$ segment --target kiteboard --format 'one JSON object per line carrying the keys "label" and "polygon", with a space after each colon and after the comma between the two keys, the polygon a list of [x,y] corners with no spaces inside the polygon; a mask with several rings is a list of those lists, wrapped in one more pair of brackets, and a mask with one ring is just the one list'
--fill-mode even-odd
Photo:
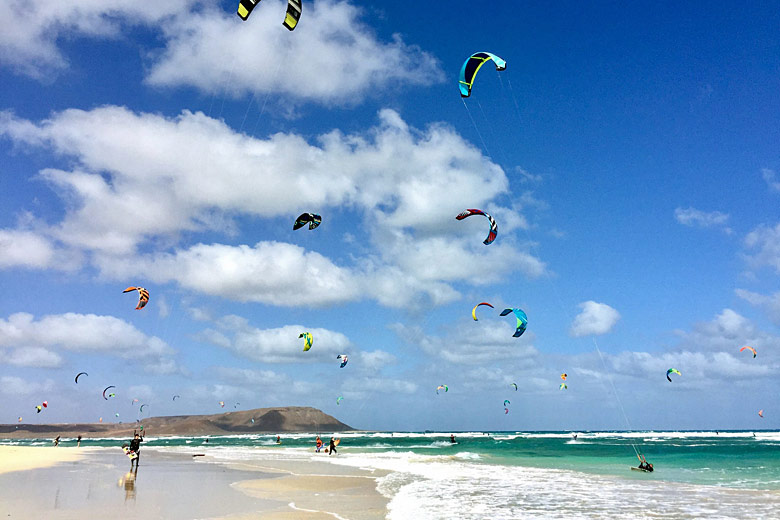
{"label": "kiteboard", "polygon": [[128,457],[131,461],[137,458],[137,456],[138,456],[136,452],[132,451],[127,447],[122,448],[124,452]]}
{"label": "kiteboard", "polygon": [[629,468],[634,471],[649,472],[649,470],[643,469],[644,468],[634,467]]}

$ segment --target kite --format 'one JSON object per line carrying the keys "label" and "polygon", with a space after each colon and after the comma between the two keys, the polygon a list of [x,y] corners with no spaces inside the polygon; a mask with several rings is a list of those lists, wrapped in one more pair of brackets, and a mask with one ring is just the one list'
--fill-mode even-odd
{"label": "kite", "polygon": [[436,389],[436,393],[438,394],[440,389],[442,389],[446,392],[444,393],[448,392],[448,386],[446,385],[439,385]]}
{"label": "kite", "polygon": [[225,403],[223,402],[225,401],[219,401],[219,406],[220,404],[221,408],[224,408]]}
{"label": "kite", "polygon": [[145,407],[149,406],[146,404],[142,404],[139,409],[139,413],[143,412],[144,407]]}
{"label": "kite", "polygon": [[497,235],[497,225],[494,218],[490,215],[482,210],[476,209],[467,209],[462,212],[456,216],[456,220],[462,220],[470,216],[475,215],[484,215],[488,220],[490,224],[490,230],[487,238],[482,242],[486,245],[491,244],[495,239]]}
{"label": "kite", "polygon": [[174,395],[172,400],[175,401],[175,399],[181,397],[178,395]]}
{"label": "kite", "polygon": [[509,413],[509,409],[505,407],[505,414],[508,414]]}
{"label": "kite", "polygon": [[18,422],[22,422],[22,418],[20,415],[18,418]]}
{"label": "kite", "polygon": [[476,316],[476,309],[480,306],[484,305],[489,307],[494,308],[490,303],[484,302],[482,302],[476,305],[475,305],[472,311],[472,316],[474,320],[474,321],[478,321],[477,317]]}
{"label": "kite", "polygon": [[287,10],[285,18],[283,24],[288,30],[293,31],[297,25],[297,24],[302,12],[302,4],[301,0],[288,0]]}
{"label": "kite", "polygon": [[80,372],[75,378],[75,383],[79,383],[78,382],[79,377],[83,375],[87,376],[89,375],[85,372]]}
{"label": "kite", "polygon": [[567,387],[566,383],[561,383],[559,387],[559,391],[560,390],[568,389],[568,385]]}
{"label": "kite", "polygon": [[506,400],[505,399],[504,404],[505,408],[508,404],[510,404],[512,403],[508,400]]}
{"label": "kite", "polygon": [[43,407],[46,408],[48,407],[48,403],[47,401],[43,401],[42,404]]}
{"label": "kite", "polygon": [[100,424],[101,423],[103,422],[103,418],[101,416],[99,419]]}
{"label": "kite", "polygon": [[752,353],[754,359],[757,355],[757,351],[754,348],[749,346],[745,346],[740,349],[740,353],[741,352],[745,350],[750,350]]}
{"label": "kite", "polygon": [[517,319],[517,327],[513,337],[520,337],[525,331],[527,327],[528,320],[527,316],[524,311],[518,308],[508,308],[503,310],[500,314],[500,316],[505,316],[513,312]]}
{"label": "kite", "polygon": [[565,373],[563,373],[560,375],[561,379],[565,381],[567,379],[568,375]]}
{"label": "kite", "polygon": [[35,408],[38,414],[39,413],[42,411],[42,407],[41,405],[37,405]]}
{"label": "kite", "polygon": [[311,213],[302,213],[296,220],[293,227],[293,230],[297,230],[304,226],[308,223],[309,227],[309,230],[312,230],[319,226],[321,222],[321,216],[317,214]]}
{"label": "kite", "polygon": [[473,82],[476,75],[483,64],[490,60],[494,61],[497,71],[501,71],[506,69],[506,61],[496,55],[486,52],[477,52],[468,58],[464,63],[460,72],[459,86],[462,98],[470,97]]}
{"label": "kite", "polygon": [[348,361],[348,357],[346,354],[342,354],[337,356],[337,359],[342,359],[342,361],[340,365],[340,368],[344,368],[347,365]]}
{"label": "kite", "polygon": [[758,414],[761,418],[765,417],[763,415],[763,409],[761,409],[762,410],[759,410]]}
{"label": "kite", "polygon": [[237,11],[237,14],[242,20],[246,21],[250,14],[254,8],[261,0],[240,0]]}
{"label": "kite", "polygon": [[515,390],[516,392],[518,388],[518,387],[516,383],[511,383],[511,386],[513,386]]}
{"label": "kite", "polygon": [[680,371],[674,368],[669,368],[666,374],[667,381],[672,382],[672,379],[669,377],[671,373],[674,373],[678,375],[681,375]]}
{"label": "kite", "polygon": [[115,413],[115,417],[119,417],[121,415],[118,413],[119,412]]}
{"label": "kite", "polygon": [[[104,389],[102,394],[104,399],[107,400],[108,400],[108,398],[106,395],[107,390],[112,389],[110,388],[115,388],[115,386],[109,386]],[[116,395],[112,393],[108,395],[110,396],[109,397],[113,397]]]}
{"label": "kite", "polygon": [[238,406],[240,406],[240,403],[236,402],[234,406],[234,409],[237,409]]}
{"label": "kite", "polygon": [[310,350],[313,344],[313,337],[311,333],[307,332],[302,332],[304,333],[299,334],[299,338],[304,338],[305,340],[303,351],[307,351]]}
{"label": "kite", "polygon": [[135,309],[139,310],[145,307],[149,300],[149,293],[146,289],[142,287],[130,286],[122,292],[125,293],[133,291],[138,291],[139,295],[139,301]]}
{"label": "kite", "polygon": [[339,405],[341,400],[343,400],[343,396],[339,396],[336,401],[336,404]]}

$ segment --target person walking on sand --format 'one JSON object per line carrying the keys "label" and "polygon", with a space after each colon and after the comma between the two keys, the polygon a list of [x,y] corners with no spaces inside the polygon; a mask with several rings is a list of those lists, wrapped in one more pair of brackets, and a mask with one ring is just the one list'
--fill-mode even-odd
{"label": "person walking on sand", "polygon": [[134,431],[134,437],[131,441],[128,449],[136,455],[131,459],[131,470],[135,461],[136,470],[140,462],[140,443],[143,442],[143,437],[140,436],[138,432]]}
{"label": "person walking on sand", "polygon": [[329,456],[333,454],[333,453],[337,453],[335,441],[333,437],[330,438],[329,449]]}
{"label": "person walking on sand", "polygon": [[77,447],[81,448],[80,447],[81,442],[82,438],[82,435],[78,435],[77,440]]}
{"label": "person walking on sand", "polygon": [[60,438],[59,434],[54,440],[53,442],[55,447],[57,447],[59,444]]}

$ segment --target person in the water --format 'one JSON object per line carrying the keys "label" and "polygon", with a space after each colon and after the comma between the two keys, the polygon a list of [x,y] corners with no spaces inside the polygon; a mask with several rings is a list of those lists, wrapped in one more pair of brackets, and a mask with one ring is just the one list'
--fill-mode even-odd
{"label": "person in the water", "polygon": [[455,434],[451,434],[450,438],[450,442],[454,444],[455,442],[456,444],[456,441],[454,435]]}

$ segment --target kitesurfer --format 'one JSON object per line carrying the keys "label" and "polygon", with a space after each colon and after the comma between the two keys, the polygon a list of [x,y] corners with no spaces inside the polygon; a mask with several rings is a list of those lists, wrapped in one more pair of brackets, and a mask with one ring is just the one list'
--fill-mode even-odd
{"label": "kitesurfer", "polygon": [[653,465],[647,462],[643,455],[638,455],[640,462],[638,468],[644,470],[648,472],[653,472]]}
{"label": "kitesurfer", "polygon": [[133,466],[133,462],[135,462],[136,468],[138,467],[140,459],[140,443],[143,442],[143,437],[141,437],[137,431],[134,431],[134,437],[131,441],[129,446],[129,450],[135,454],[135,457],[131,459],[131,470]]}
{"label": "kitesurfer", "polygon": [[331,436],[328,451],[329,449],[329,455],[332,455],[333,453],[337,453],[336,448],[335,439],[332,437]]}
{"label": "kitesurfer", "polygon": [[53,442],[55,447],[57,447],[59,444],[60,438],[59,434],[54,440]]}
{"label": "kitesurfer", "polygon": [[276,442],[277,444],[281,444],[281,440],[279,435],[277,435]]}
{"label": "kitesurfer", "polygon": [[451,434],[450,438],[450,442],[453,444],[457,442],[456,441],[454,435],[455,434]]}
{"label": "kitesurfer", "polygon": [[82,435],[78,435],[77,440],[77,447],[81,448],[80,447],[81,442],[82,438]]}
{"label": "kitesurfer", "polygon": [[316,452],[318,453],[320,452],[323,445],[323,442],[319,436],[317,436],[316,439]]}

